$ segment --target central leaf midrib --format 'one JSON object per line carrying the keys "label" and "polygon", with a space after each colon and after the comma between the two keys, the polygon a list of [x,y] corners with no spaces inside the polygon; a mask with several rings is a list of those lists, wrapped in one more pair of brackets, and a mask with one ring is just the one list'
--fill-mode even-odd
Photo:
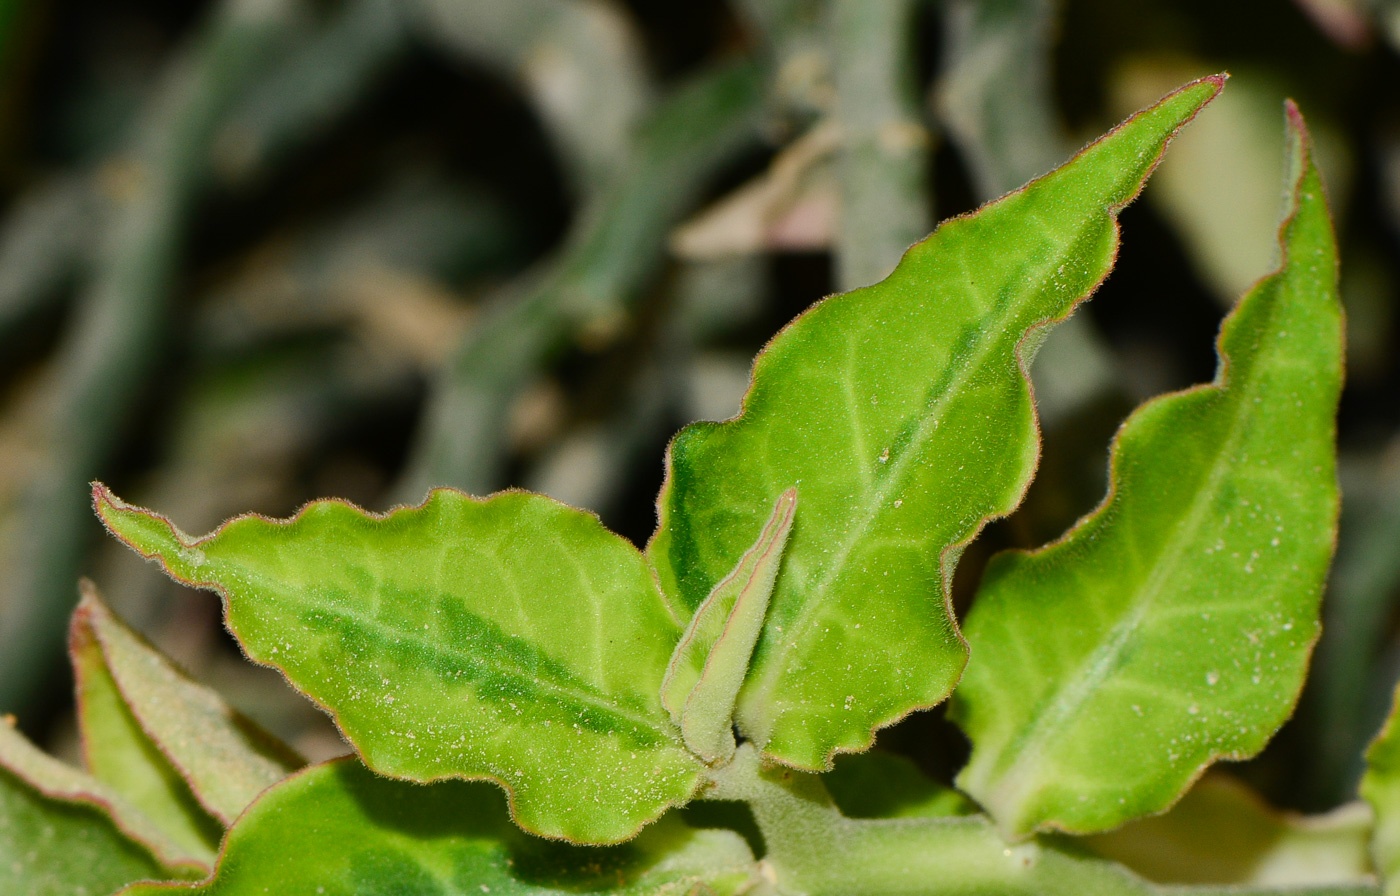
{"label": "central leaf midrib", "polygon": [[[1208,509],[1240,441],[1243,417],[1238,411],[1249,391],[1231,392],[1229,378],[1245,365],[1242,358],[1235,370],[1226,367],[1227,378],[1196,389],[1215,392],[1229,407],[1231,421],[1228,436],[1223,440],[1211,463],[1209,474],[1193,498],[1187,513],[1179,518],[1172,536],[1160,549],[1145,580],[1120,620],[1110,629],[1108,637],[1079,664],[1077,674],[1069,677],[1069,685],[1058,690],[1057,695],[1044,712],[1039,715],[1026,733],[1006,749],[1014,756],[1011,764],[1001,764],[1001,783],[990,802],[993,806],[1004,806],[1006,798],[1019,799],[1047,742],[1062,732],[1066,724],[1092,697],[1094,692],[1106,678],[1166,583],[1174,575],[1182,560],[1185,547],[1199,529],[1199,524]],[[1169,397],[1177,400],[1194,390]]]}
{"label": "central leaf midrib", "polygon": [[[524,691],[537,690],[553,691],[564,699],[585,705],[657,734],[662,742],[675,742],[666,720],[640,715],[626,705],[610,702],[598,692],[555,679],[539,677],[537,673],[526,673],[517,666],[501,662],[497,659],[483,654],[472,654],[446,646],[415,639],[410,635],[382,622],[377,618],[323,605],[300,601],[302,609],[339,617],[352,624],[387,635],[400,642],[407,642],[451,660],[468,659],[473,662],[485,664],[504,677],[520,680],[531,685]],[[245,579],[254,579],[271,593],[278,593],[278,589],[263,576],[240,564],[237,569]],[[281,667],[272,656],[266,656],[265,660]]]}
{"label": "central leaf midrib", "polygon": [[[811,617],[820,609],[820,601],[813,596],[824,594],[844,570],[851,553],[876,516],[884,509],[927,442],[937,430],[948,409],[947,397],[958,393],[975,371],[980,371],[994,347],[1002,343],[1001,339],[979,340],[972,362],[963,364],[938,398],[932,401],[935,411],[924,416],[905,450],[896,458],[887,475],[876,483],[873,500],[868,502],[858,524],[847,529],[848,534],[841,542],[820,581],[812,588],[792,624],[796,631],[805,632],[812,623]],[[749,699],[767,705],[768,697],[787,667],[786,658],[802,639],[799,635],[785,638],[767,659],[767,667]],[[1033,282],[1044,283],[1043,272],[1052,270],[1078,246],[1095,222],[1091,220],[1084,223],[1066,244],[1069,248],[1043,263]],[[1012,303],[1004,314],[996,318],[997,324],[1012,318],[1021,306]],[[1053,315],[1034,320],[1017,339],[1017,343],[1031,327],[1047,324],[1054,319]],[[1002,335],[1002,327],[988,327],[982,331]],[[941,584],[946,594],[948,583],[945,576]],[[1082,300],[1082,296],[1071,304],[1071,311]]]}

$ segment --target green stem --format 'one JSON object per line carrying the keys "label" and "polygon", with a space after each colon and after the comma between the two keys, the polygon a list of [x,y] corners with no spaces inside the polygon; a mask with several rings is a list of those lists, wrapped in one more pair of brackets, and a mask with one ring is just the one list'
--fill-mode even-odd
{"label": "green stem", "polygon": [[940,123],[950,140],[956,143],[969,166],[980,198],[991,200],[1052,169],[1072,149],[1057,116],[1051,93],[1052,42],[1060,5],[1059,0],[947,0],[941,5],[944,39],[937,102]]}
{"label": "green stem", "polygon": [[87,535],[94,533],[84,483],[99,475],[160,356],[172,286],[191,205],[204,184],[208,146],[216,124],[240,88],[260,69],[290,22],[285,4],[231,0],[220,7],[188,54],[178,59],[168,71],[132,142],[122,174],[126,192],[117,203],[99,246],[93,277],[76,301],[72,325],[52,363],[50,379],[43,383],[30,433],[32,451],[43,461],[26,481],[11,513],[24,527],[7,546],[9,571],[0,604],[0,709],[22,709],[43,679],[37,673],[63,651],[65,622],[76,600],[75,580]]}
{"label": "green stem", "polygon": [[[751,744],[743,744],[730,764],[715,771],[708,798],[747,802],[767,847],[764,861],[775,892],[787,896],[1091,896],[1261,894],[1284,891],[1249,887],[1187,887],[1155,885],[1137,877],[1120,865],[1075,851],[1072,842],[1038,838],[1015,844],[1004,841],[986,817],[882,819],[852,819],[841,815],[818,776],[783,768],[765,768]],[[1290,896],[1357,896],[1380,892],[1373,884],[1287,889]]]}
{"label": "green stem", "polygon": [[423,427],[406,471],[395,491],[396,500],[417,501],[430,486],[450,485],[480,494],[495,487],[503,451],[499,435],[510,404],[523,383],[570,337],[592,328],[605,329],[624,319],[643,286],[663,261],[669,229],[691,208],[715,172],[756,141],[762,100],[760,69],[742,61],[704,72],[660,104],[638,133],[630,169],[599,192],[583,210],[562,251],[542,269],[527,275],[526,282],[498,298],[455,352],[429,400]]}
{"label": "green stem", "polygon": [[869,285],[886,277],[909,247],[931,230],[928,174],[930,137],[919,116],[916,73],[911,26],[917,5],[916,0],[833,0],[828,29],[836,96],[836,116],[842,132],[842,147],[838,164],[842,208],[836,248],[837,286],[844,290]]}
{"label": "green stem", "polygon": [[463,56],[471,65],[489,65],[521,84],[554,143],[570,183],[580,194],[628,167],[629,136],[652,97],[642,41],[630,18],[612,4],[557,0],[411,0],[403,7],[421,38]]}

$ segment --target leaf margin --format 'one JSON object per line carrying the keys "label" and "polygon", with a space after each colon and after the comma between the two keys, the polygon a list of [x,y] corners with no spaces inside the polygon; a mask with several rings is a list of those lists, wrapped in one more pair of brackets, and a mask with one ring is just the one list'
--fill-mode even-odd
{"label": "leaf margin", "polygon": [[[489,781],[505,791],[511,820],[524,830],[541,838],[585,845],[612,845],[633,839],[640,831],[672,810],[693,801],[706,787],[703,763],[686,749],[678,730],[671,733],[677,746],[695,761],[688,796],[669,801],[625,833],[606,839],[576,839],[568,835],[542,830],[521,819],[515,786],[491,772],[463,774],[440,774],[427,779],[406,777],[381,768],[369,759],[348,734],[340,713],[293,682],[284,668],[273,661],[253,657],[229,615],[230,595],[221,584],[176,573],[158,551],[146,552],[129,537],[121,533],[107,515],[109,509],[167,530],[184,551],[197,551],[200,544],[217,538],[230,526],[249,519],[280,528],[296,526],[313,508],[333,504],[366,518],[382,522],[401,512],[421,511],[441,493],[458,496],[474,504],[484,505],[497,498],[516,495],[539,499],[559,509],[586,516],[602,533],[635,555],[654,586],[659,605],[680,632],[682,628],[659,583],[654,569],[634,544],[606,527],[595,512],[571,506],[552,497],[512,487],[481,497],[447,486],[431,488],[421,503],[410,505],[397,505],[384,512],[369,511],[344,498],[323,498],[305,502],[292,516],[280,519],[252,512],[232,516],[205,536],[192,537],[159,512],[124,502],[99,480],[91,483],[94,511],[110,534],[144,558],[155,562],[172,578],[184,584],[216,593],[220,598],[224,626],[237,641],[241,651],[250,662],[275,670],[297,694],[308,700],[329,717],[344,740],[372,772],[387,777],[429,784],[442,780]],[[657,694],[657,707],[661,715],[667,715]],[[199,563],[184,556],[181,561],[195,566]]]}
{"label": "leaf margin", "polygon": [[[1334,221],[1316,162],[1313,141],[1299,108],[1291,99],[1284,100],[1286,152],[1290,161],[1285,171],[1287,200],[1276,228],[1277,264],[1256,280],[1223,318],[1213,344],[1219,364],[1213,379],[1154,396],[1131,410],[1109,445],[1108,487],[1104,498],[1052,541],[1034,548],[1003,550],[995,557],[1032,558],[1062,546],[1110,511],[1119,492],[1119,440],[1125,429],[1145,410],[1178,397],[1224,392],[1231,382],[1232,359],[1221,347],[1230,323],[1244,299],[1253,295],[1266,282],[1287,273],[1290,261],[1287,233],[1301,212],[1305,195],[1304,183],[1314,175],[1332,254],[1331,295],[1339,315],[1337,356],[1340,373],[1337,385],[1338,395],[1345,376],[1345,320],[1339,293],[1339,271]],[[1317,618],[1302,652],[1302,672],[1290,698],[1280,705],[1280,718],[1263,736],[1262,745],[1252,752],[1214,752],[1185,778],[1175,797],[1152,816],[1169,812],[1217,762],[1246,760],[1258,754],[1293,715],[1307,680],[1307,667],[1321,635],[1321,618]],[[1328,561],[1316,589],[1319,604],[1325,587],[1325,576],[1336,551],[1341,490],[1336,484],[1336,407],[1334,403],[1331,419],[1333,496],[1330,516]],[[1106,829],[1073,827],[1054,820],[1038,822],[1029,828],[1009,829],[987,808],[1003,835],[1017,841],[1038,833],[1059,833],[1072,836],[1100,834]],[[955,697],[949,708],[949,718],[971,739],[961,720],[960,702]],[[956,786],[970,795],[962,780],[971,764],[971,759],[957,775]]]}
{"label": "leaf margin", "polygon": [[[854,747],[837,746],[826,751],[824,761],[814,767],[763,751],[764,760],[803,772],[830,772],[837,754],[866,752],[874,745],[878,733],[917,712],[931,709],[947,701],[956,688],[971,652],[952,604],[952,574],[963,552],[990,523],[1010,515],[1024,500],[1040,463],[1042,438],[1030,368],[1039,347],[1054,327],[1068,319],[1096,293],[1114,269],[1121,243],[1120,213],[1139,197],[1176,136],[1219,95],[1230,75],[1223,71],[1185,83],[1086,144],[1060,165],[1018,188],[962,214],[938,222],[934,234],[950,224],[972,219],[987,209],[1028,190],[1074,162],[1142,116],[1182,94],[1209,83],[1214,89],[1168,134],[1147,166],[1134,189],[1119,202],[1111,203],[1104,209],[1110,219],[1111,256],[1102,276],[1089,287],[1060,316],[1045,318],[1031,325],[1016,342],[1015,356],[1019,373],[1030,396],[1032,437],[1030,471],[1003,512],[984,516],[974,522],[964,537],[943,547],[938,558],[943,580],[943,606],[953,634],[962,647],[963,665],[942,696],[932,702],[916,704],[872,726],[860,744]],[[664,456],[664,477],[655,502],[657,525],[641,550],[657,574],[664,595],[677,616],[687,613],[674,581],[668,581],[669,564],[654,554],[661,550],[668,517],[668,499],[675,482],[674,447],[683,434],[697,428],[718,429],[746,418],[761,364],[771,357],[772,348],[796,323],[827,303],[867,288],[830,294],[813,303],[781,327],[763,346],[750,365],[748,384],[737,412],[723,421],[699,421],[686,426],[668,441]],[[931,233],[902,254],[896,270],[903,266],[911,251],[929,240]]]}

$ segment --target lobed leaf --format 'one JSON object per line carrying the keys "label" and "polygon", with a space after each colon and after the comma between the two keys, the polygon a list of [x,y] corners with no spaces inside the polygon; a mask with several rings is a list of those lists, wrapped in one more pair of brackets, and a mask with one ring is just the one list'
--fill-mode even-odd
{"label": "lobed leaf", "polygon": [[[195,803],[193,808],[219,821],[212,845],[256,795],[306,763],[304,759],[226,703],[217,692],[190,679],[110,612],[90,582],[82,583],[82,598],[73,618],[70,639],[79,685],[79,717],[88,765],[98,777],[118,787],[123,770],[115,767],[118,742],[149,757],[152,766],[166,769]],[[106,726],[89,731],[98,709],[92,705],[93,692],[99,688],[120,705],[119,713],[106,706]],[[109,729],[114,721],[122,730]]]}
{"label": "lobed leaf", "polygon": [[1366,769],[1360,785],[1360,794],[1372,808],[1376,817],[1370,843],[1370,852],[1383,881],[1385,896],[1400,896],[1400,720],[1400,690],[1397,691],[1388,719],[1366,752]]}
{"label": "lobed leaf", "polygon": [[375,517],[340,501],[315,501],[287,522],[240,516],[204,539],[192,540],[159,516],[124,504],[98,485],[94,493],[98,512],[113,532],[183,581],[218,590],[224,597],[227,623],[253,660],[280,668],[292,684],[328,710],[371,769],[420,782],[448,778],[490,778],[506,788],[517,823],[544,836],[596,843],[621,841],[696,791],[702,766],[685,747],[658,697],[668,659],[681,633],[640,553],[590,515],[537,495],[511,492],[480,500],[446,488],[433,491],[423,505]]}
{"label": "lobed leaf", "polygon": [[1113,444],[1110,495],[1061,540],[1034,553],[1006,552],[990,563],[964,629],[976,656],[954,698],[953,716],[974,743],[971,759],[957,780],[1012,836],[1052,827],[1074,832],[1095,832],[1171,806],[1209,763],[1220,757],[1243,758],[1259,751],[1293,708],[1318,631],[1319,596],[1333,546],[1338,502],[1335,474],[1334,419],[1341,379],[1341,314],[1336,292],[1335,248],[1323,192],[1301,118],[1290,105],[1290,202],[1280,234],[1283,264],[1249,293],[1221,327],[1219,373],[1212,384],[1148,402],[1126,422]]}
{"label": "lobed leaf", "polygon": [[745,552],[780,492],[796,483],[803,497],[737,712],[740,729],[773,759],[803,769],[826,769],[834,752],[869,747],[873,730],[945,698],[961,674],[967,653],[949,605],[950,577],[958,555],[988,519],[1008,513],[1020,500],[1036,463],[1038,439],[1025,369],[1046,327],[1068,315],[1108,275],[1118,243],[1116,215],[1139,191],[1173,134],[1219,91],[1223,76],[1188,85],[1120,126],[1057,171],[970,215],[947,222],[908,252],[892,275],[877,285],[825,300],[794,320],[757,358],[742,414],[729,422],[692,424],[669,448],[667,477],[658,501],[659,525],[647,551],[680,615],[692,613]]}
{"label": "lobed leaf", "polygon": [[0,893],[34,896],[71,896],[76,893],[106,894],[132,881],[144,879],[162,880],[197,875],[207,870],[153,823],[101,783],[38,750],[13,728],[13,719],[0,720]]}
{"label": "lobed leaf", "polygon": [[756,868],[744,839],[730,831],[689,829],[672,817],[662,821],[628,844],[602,849],[571,846],[527,837],[510,825],[499,795],[483,784],[444,781],[425,787],[375,776],[354,759],[341,759],[307,769],[270,790],[231,829],[215,872],[206,882],[179,887],[139,885],[123,891],[123,896],[156,896],[173,891],[225,896],[274,892],[339,894],[404,893],[458,896],[600,892],[619,894],[735,894],[749,889]]}

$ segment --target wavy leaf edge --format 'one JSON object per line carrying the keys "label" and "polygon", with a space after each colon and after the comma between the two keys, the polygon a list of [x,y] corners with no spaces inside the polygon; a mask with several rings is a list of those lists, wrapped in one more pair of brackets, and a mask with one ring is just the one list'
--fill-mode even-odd
{"label": "wavy leaf edge", "polygon": [[[1212,380],[1154,396],[1131,412],[1115,434],[1109,446],[1108,486],[1104,498],[1055,539],[1043,545],[1031,549],[1011,548],[1002,553],[1029,557],[1056,548],[1078,534],[1080,530],[1109,508],[1118,492],[1119,478],[1117,445],[1122,431],[1145,406],[1181,396],[1225,389],[1229,383],[1231,359],[1221,351],[1227,313],[1213,343],[1218,361],[1217,371]],[[1241,297],[1250,295],[1263,283],[1286,272],[1289,262],[1286,232],[1298,215],[1303,183],[1314,163],[1312,141],[1301,112],[1292,99],[1285,99],[1286,140],[1297,141],[1299,161],[1296,172],[1288,171],[1288,207],[1276,228],[1279,262],[1258,278]],[[1152,817],[1170,812],[1218,761],[1242,761],[1257,753],[1219,753],[1200,764],[1187,779],[1179,794],[1159,812],[1152,813]],[[1093,835],[1102,832],[1092,829],[1080,829],[1052,821],[1035,826],[1033,833],[1060,833],[1073,836]],[[1266,744],[1292,716],[1306,682],[1306,675],[1298,683],[1281,717],[1266,739]],[[1339,502],[1333,508],[1330,530],[1332,550],[1335,554],[1337,541],[1339,508]],[[1305,651],[1309,661],[1322,632],[1320,623],[1314,628]],[[1345,327],[1340,331],[1344,358]]]}
{"label": "wavy leaf edge", "polygon": [[[122,501],[101,481],[93,481],[91,485],[94,510],[110,534],[144,558],[159,563],[167,575],[183,584],[215,592],[220,597],[224,625],[237,641],[246,659],[254,664],[275,670],[297,694],[308,700],[331,719],[338,732],[360,761],[375,774],[388,778],[422,784],[451,780],[491,782],[504,792],[511,821],[523,830],[537,837],[579,845],[614,845],[631,840],[644,828],[669,812],[694,800],[707,785],[706,777],[698,775],[692,791],[684,801],[671,801],[624,836],[604,841],[580,840],[535,829],[523,822],[517,809],[516,790],[503,778],[489,773],[469,774],[445,774],[423,779],[401,776],[377,767],[354,744],[345,731],[340,714],[293,683],[281,665],[248,656],[242,637],[228,617],[229,595],[220,584],[180,576],[168,569],[155,552],[147,553],[117,531],[104,514],[104,507],[140,514],[169,528],[182,547],[192,549],[219,536],[226,528],[244,519],[254,519],[277,526],[290,527],[300,521],[312,507],[330,504],[338,504],[373,520],[387,520],[397,513],[421,510],[439,493],[451,493],[482,504],[502,496],[527,495],[544,499],[560,507],[589,516],[606,532],[629,550],[637,552],[636,545],[604,526],[596,513],[569,505],[548,496],[517,488],[504,489],[486,496],[476,496],[451,487],[437,487],[430,490],[421,503],[396,506],[384,512],[369,511],[344,498],[323,498],[305,502],[291,517],[279,518],[251,512],[230,517],[205,536],[191,537],[161,513]],[[644,566],[656,585],[657,593],[664,597],[656,572],[643,555]],[[674,620],[676,615],[669,601],[662,599],[666,612]],[[304,773],[304,768],[289,778]]]}
{"label": "wavy leaf edge", "polygon": [[[964,538],[943,548],[939,563],[944,572],[944,607],[964,652],[964,664],[949,690],[937,701],[915,705],[872,726],[863,744],[853,747],[837,747],[829,751],[820,767],[809,767],[763,752],[763,760],[800,771],[820,773],[832,770],[836,755],[864,753],[874,745],[878,732],[918,712],[929,710],[947,701],[959,682],[971,650],[957,622],[952,600],[952,572],[965,549],[978,537],[988,524],[1011,515],[1024,499],[1037,472],[1041,454],[1041,432],[1030,369],[1036,352],[1052,328],[1070,317],[1094,295],[1113,270],[1121,240],[1120,212],[1138,198],[1178,133],[1189,124],[1219,95],[1230,75],[1222,71],[1184,84],[1126,119],[1076,151],[1067,161],[1020,187],[964,213],[940,221],[933,232],[976,216],[984,210],[1023,192],[1073,162],[1154,108],[1203,84],[1213,84],[1214,91],[1170,133],[1147,168],[1136,190],[1122,200],[1106,207],[1112,226],[1112,255],[1108,271],[1071,305],[1064,315],[1042,320],[1030,326],[1017,342],[1015,356],[1021,377],[1030,393],[1035,456],[1032,471],[1005,512],[982,517]],[[748,383],[737,413],[721,421],[702,421],[688,425],[669,440],[664,455],[664,479],[655,503],[658,525],[642,549],[653,571],[652,549],[664,526],[666,500],[673,482],[672,449],[677,439],[693,426],[726,426],[744,418],[759,366],[764,363],[774,342],[784,335],[796,322],[822,305],[850,294],[846,292],[827,295],[802,311],[765,342],[750,366]],[[677,596],[668,593],[662,584],[662,592],[675,616]],[[895,269],[904,265],[909,253],[907,249]]]}
{"label": "wavy leaf edge", "polygon": [[[165,665],[182,683],[201,690],[218,693],[207,685],[197,680],[138,632],[128,626],[103,599],[100,592],[91,580],[84,578],[79,581],[80,600],[71,620],[69,637],[70,651],[76,639],[89,636],[110,668],[111,661],[110,633],[104,629],[108,626],[122,627],[140,644],[159,657]],[[121,675],[109,672],[111,679],[137,726],[189,789],[194,800],[226,829],[241,813],[229,813],[213,803],[199,787],[188,762],[171,750],[164,737],[153,731],[150,723],[135,707],[128,693],[130,685]],[[287,773],[298,771],[308,764],[304,758],[218,695],[230,721],[239,726],[246,726],[267,740],[268,748],[285,754],[278,758],[292,766]],[[95,746],[84,739],[82,746],[83,757],[88,757]],[[86,628],[86,633],[80,633],[80,627]]]}
{"label": "wavy leaf edge", "polygon": [[55,774],[87,779],[79,787],[76,780],[66,787],[56,780],[38,781],[10,756],[8,749],[0,749],[0,770],[47,799],[89,807],[108,819],[115,830],[172,872],[183,873],[207,872],[213,867],[204,862],[182,854],[178,846],[168,840],[141,811],[130,805],[113,790],[84,771],[67,764],[39,748],[18,731],[15,718],[10,715],[0,716],[0,736],[29,753]]}

